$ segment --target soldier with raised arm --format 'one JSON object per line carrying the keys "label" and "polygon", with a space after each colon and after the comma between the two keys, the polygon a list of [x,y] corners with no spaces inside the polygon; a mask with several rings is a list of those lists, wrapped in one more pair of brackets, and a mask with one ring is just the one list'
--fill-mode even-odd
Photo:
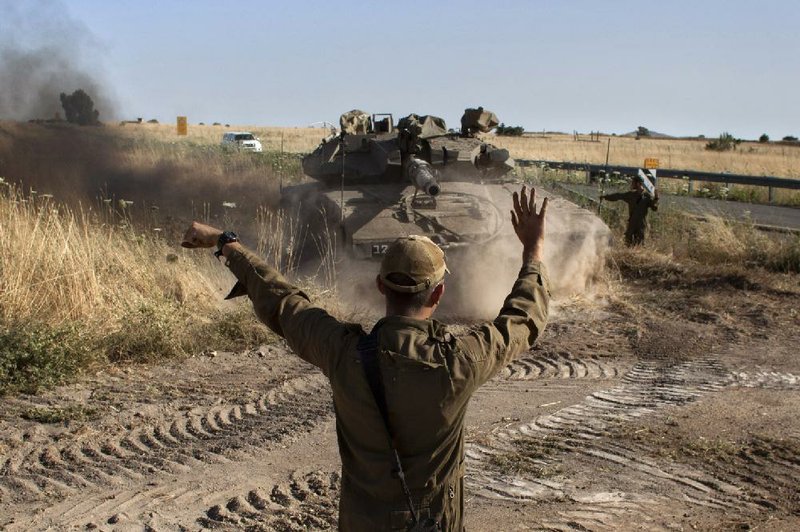
{"label": "soldier with raised arm", "polygon": [[464,530],[464,417],[473,392],[517,356],[530,348],[544,328],[548,317],[549,281],[542,261],[547,198],[537,214],[534,189],[529,195],[525,187],[513,196],[512,225],[522,245],[522,263],[518,276],[497,317],[466,334],[455,335],[432,317],[445,292],[446,263],[443,251],[427,237],[411,236],[398,239],[388,248],[376,279],[376,288],[385,296],[386,314],[367,335],[360,325],[341,322],[316,305],[302,291],[237,241],[236,235],[195,222],[186,232],[183,243],[184,247],[217,247],[238,281],[232,295],[248,295],[260,320],[283,338],[298,356],[321,369],[331,383],[342,472],[339,526],[342,531],[409,530]]}
{"label": "soldier with raised arm", "polygon": [[635,176],[631,183],[631,188],[629,191],[610,194],[601,196],[601,200],[616,201],[620,200],[625,202],[628,206],[629,215],[626,228],[625,237],[626,244],[630,247],[643,245],[645,240],[645,235],[647,227],[647,215],[650,210],[657,211],[659,197],[656,189],[652,196],[644,189],[644,185],[641,177]]}

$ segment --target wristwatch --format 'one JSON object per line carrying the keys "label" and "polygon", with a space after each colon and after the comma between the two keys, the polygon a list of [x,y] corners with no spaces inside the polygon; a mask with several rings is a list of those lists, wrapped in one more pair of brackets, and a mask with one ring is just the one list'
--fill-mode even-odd
{"label": "wristwatch", "polygon": [[234,232],[230,231],[224,231],[220,236],[217,243],[217,251],[214,253],[215,257],[220,258],[222,255],[222,249],[226,244],[239,241],[238,236]]}

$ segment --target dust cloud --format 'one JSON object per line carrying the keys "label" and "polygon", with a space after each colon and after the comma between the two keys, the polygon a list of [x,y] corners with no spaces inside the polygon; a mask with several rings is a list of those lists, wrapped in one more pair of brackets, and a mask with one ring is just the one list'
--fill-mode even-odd
{"label": "dust cloud", "polygon": [[[550,199],[546,221],[546,236],[544,262],[550,279],[551,293],[554,300],[585,294],[592,289],[593,285],[602,271],[610,237],[610,230],[598,217],[564,199],[539,192],[538,197],[549,195]],[[522,263],[522,247],[516,236],[510,223],[510,214],[507,213],[500,236],[489,244],[470,249],[450,257],[449,262],[452,274],[446,285],[446,296],[450,298],[442,307],[442,313],[464,318],[487,319],[496,316],[515,281]],[[508,213],[510,209],[510,193],[507,207],[503,212]]]}
{"label": "dust cloud", "polygon": [[71,93],[79,88],[85,90],[93,99],[101,120],[114,118],[116,112],[112,96],[103,82],[99,65],[100,47],[93,36],[83,24],[71,18],[65,5],[55,0],[41,0],[29,2],[3,2],[0,20],[0,78],[2,85],[0,92],[0,119],[18,120],[41,119],[52,119],[63,114],[59,98],[60,92]]}
{"label": "dust cloud", "polygon": [[557,297],[567,297],[584,293],[593,286],[604,266],[606,253],[610,244],[611,232],[602,220],[591,212],[561,198],[554,198],[548,211],[547,222],[547,230],[548,234],[544,260],[549,269],[552,286],[553,295]]}
{"label": "dust cloud", "polygon": [[[490,185],[485,187],[485,195],[497,205],[500,227],[500,232],[490,242],[446,250],[446,258],[450,272],[445,279],[445,294],[436,315],[437,320],[469,322],[494,318],[502,307],[505,298],[511,290],[521,267],[522,246],[514,233],[510,222],[511,196],[513,186],[500,186]],[[610,237],[610,230],[596,215],[562,198],[539,191],[537,204],[541,204],[542,197],[550,196],[546,225],[545,263],[551,283],[551,294],[555,301],[589,293],[602,270]],[[379,269],[379,261],[357,260],[350,259],[341,250],[338,254],[338,262],[336,266],[337,285],[342,303],[376,318],[382,316],[384,301],[375,288],[375,278]]]}

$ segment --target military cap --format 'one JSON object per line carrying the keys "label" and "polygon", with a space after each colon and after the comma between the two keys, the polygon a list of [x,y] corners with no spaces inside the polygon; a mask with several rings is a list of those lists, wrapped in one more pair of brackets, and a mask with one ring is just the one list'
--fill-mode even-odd
{"label": "military cap", "polygon": [[[424,236],[411,235],[407,237],[401,237],[389,246],[381,264],[380,278],[384,285],[394,291],[406,293],[417,293],[437,284],[442,280],[447,269],[443,250],[429,238]],[[406,286],[391,281],[386,278],[392,274],[400,274],[406,276],[415,284]]]}

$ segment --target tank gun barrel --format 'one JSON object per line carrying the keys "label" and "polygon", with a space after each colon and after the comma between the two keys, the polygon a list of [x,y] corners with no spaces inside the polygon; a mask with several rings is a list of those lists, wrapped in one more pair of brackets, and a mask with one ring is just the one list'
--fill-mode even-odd
{"label": "tank gun barrel", "polygon": [[418,189],[433,197],[437,196],[440,191],[440,186],[434,175],[433,171],[429,163],[423,160],[412,157],[406,164],[406,175],[414,186]]}

